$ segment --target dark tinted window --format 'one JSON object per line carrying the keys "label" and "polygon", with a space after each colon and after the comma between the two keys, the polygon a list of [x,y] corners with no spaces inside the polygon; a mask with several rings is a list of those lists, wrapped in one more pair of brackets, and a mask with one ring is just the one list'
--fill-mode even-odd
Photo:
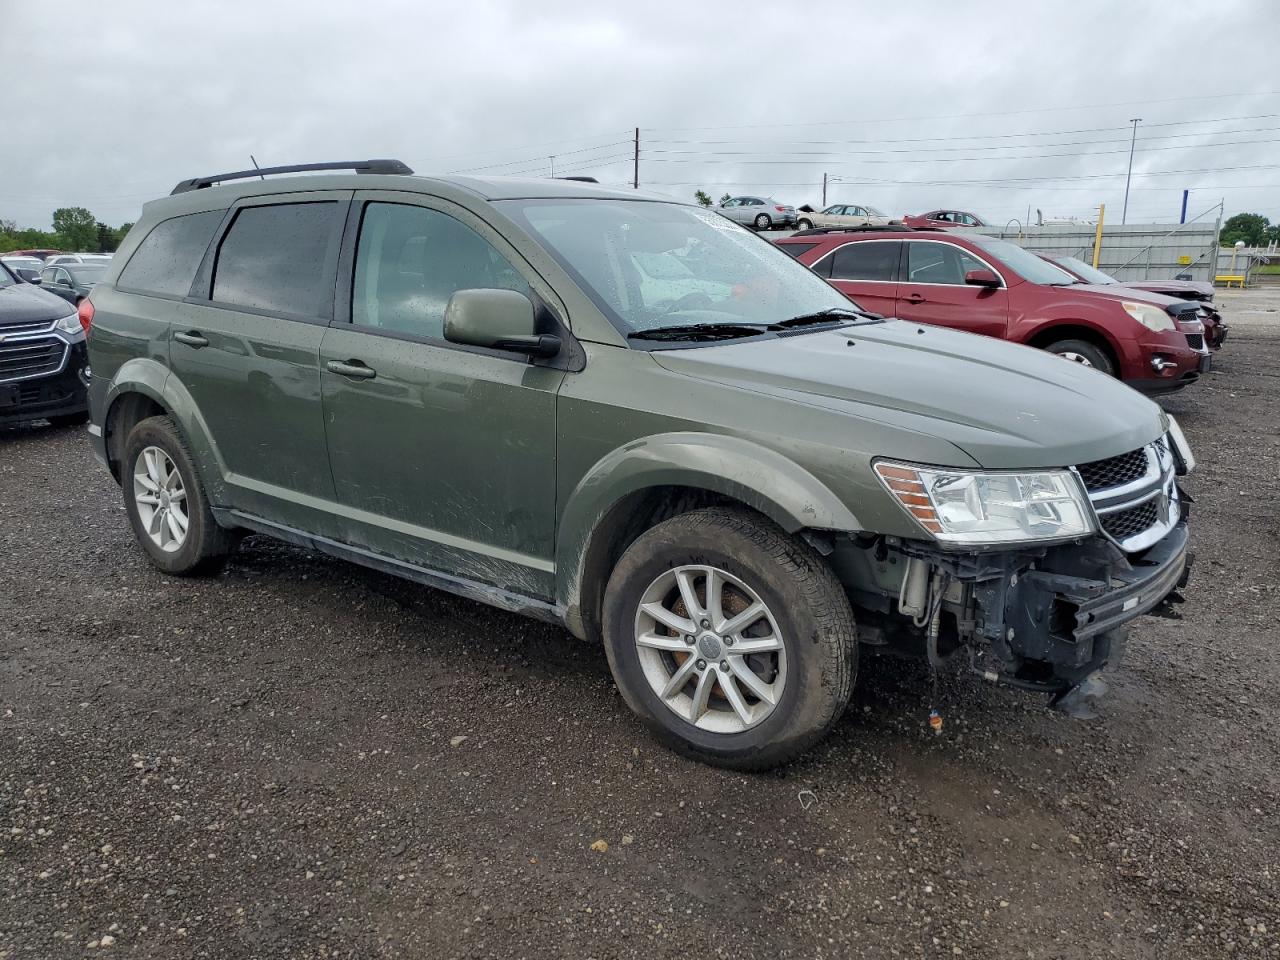
{"label": "dark tinted window", "polygon": [[452,294],[461,289],[494,288],[513,290],[530,295],[530,288],[519,272],[490,243],[465,224],[443,213],[422,207],[372,202],[365,209],[358,246],[352,300],[352,323],[442,340],[444,311]]}
{"label": "dark tinted window", "polygon": [[214,273],[212,299],[217,302],[267,311],[312,317],[320,315],[325,304],[331,301],[333,292],[323,283],[340,207],[335,201],[248,207],[240,210],[220,247]]}
{"label": "dark tinted window", "polygon": [[837,280],[857,280],[892,281],[896,279],[900,244],[896,242],[868,241],[847,244],[836,251],[832,258],[830,277]]}
{"label": "dark tinted window", "polygon": [[779,249],[786,253],[790,256],[798,259],[801,255],[818,245],[815,243],[786,243],[784,244],[778,244]]}
{"label": "dark tinted window", "polygon": [[140,292],[182,297],[189,292],[195,273],[213,235],[225,212],[220,210],[177,217],[158,224],[140,244],[119,278],[118,284],[121,288]]}

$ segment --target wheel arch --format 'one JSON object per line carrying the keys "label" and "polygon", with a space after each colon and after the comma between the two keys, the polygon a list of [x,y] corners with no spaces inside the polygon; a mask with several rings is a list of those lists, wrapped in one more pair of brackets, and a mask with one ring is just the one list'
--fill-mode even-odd
{"label": "wheel arch", "polygon": [[1105,330],[1084,321],[1074,320],[1052,321],[1038,328],[1024,341],[1026,345],[1043,349],[1058,341],[1072,339],[1078,339],[1092,344],[1105,352],[1111,361],[1118,375],[1122,368],[1123,354],[1113,337]]}
{"label": "wheel arch", "polygon": [[678,433],[646,438],[609,453],[584,475],[566,501],[558,531],[556,552],[557,600],[565,611],[566,626],[579,638],[598,637],[602,596],[613,566],[627,546],[652,525],[677,514],[708,505],[738,505],[757,512],[792,534],[806,529],[852,531],[862,529],[850,509],[815,476],[777,452],[740,438],[694,433]]}

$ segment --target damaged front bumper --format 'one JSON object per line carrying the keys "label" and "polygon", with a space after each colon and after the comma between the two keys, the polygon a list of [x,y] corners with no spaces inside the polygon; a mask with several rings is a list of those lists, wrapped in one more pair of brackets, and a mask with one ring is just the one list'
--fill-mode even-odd
{"label": "damaged front bumper", "polygon": [[1188,579],[1193,561],[1184,514],[1159,541],[1138,552],[1127,553],[1103,537],[1024,552],[957,553],[918,541],[879,540],[860,549],[836,550],[833,560],[846,583],[876,581],[881,590],[850,589],[862,640],[869,646],[926,657],[936,666],[965,650],[974,671],[989,681],[1053,695],[1056,705],[1079,715],[1088,715],[1087,701],[1105,688],[1098,675],[1121,658],[1129,621],[1148,613],[1170,613]]}

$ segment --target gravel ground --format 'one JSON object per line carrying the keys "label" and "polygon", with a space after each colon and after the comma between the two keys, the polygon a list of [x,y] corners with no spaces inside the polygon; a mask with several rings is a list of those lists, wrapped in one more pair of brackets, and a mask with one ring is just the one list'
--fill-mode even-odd
{"label": "gravel ground", "polygon": [[[1280,957],[1280,744],[1276,732],[1280,661],[1278,570],[1280,294],[1248,292],[1222,296],[1233,331],[1211,377],[1165,404],[1183,422],[1201,464],[1193,479],[1196,569],[1182,620],[1141,619],[1100,720],[1076,722],[1045,710],[1042,700],[898,661],[865,661],[852,706],[832,736],[803,761],[771,775],[741,776],[689,763],[657,748],[628,713],[611,683],[603,652],[554,629],[260,538],[249,539],[222,575],[204,582],[164,578],[132,543],[117,488],[93,460],[81,431],[34,426],[0,436],[0,960],[122,954],[150,957],[750,957]],[[931,705],[946,719],[939,737],[926,724]]]}

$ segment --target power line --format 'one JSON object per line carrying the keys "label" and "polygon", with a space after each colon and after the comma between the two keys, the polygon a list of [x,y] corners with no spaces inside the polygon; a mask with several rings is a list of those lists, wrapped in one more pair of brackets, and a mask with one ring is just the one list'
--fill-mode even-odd
{"label": "power line", "polygon": [[1144,100],[1121,101],[1112,103],[1032,108],[1008,111],[869,119],[822,121],[780,124],[756,124],[661,128],[653,129],[674,132],[706,130],[758,129],[769,127],[796,127],[835,126],[853,124],[888,123],[918,121],[1012,116],[1091,109],[1104,109],[1123,106],[1150,105],[1201,100],[1235,99],[1250,97],[1280,96],[1280,91],[1264,91],[1253,93],[1236,93]]}

